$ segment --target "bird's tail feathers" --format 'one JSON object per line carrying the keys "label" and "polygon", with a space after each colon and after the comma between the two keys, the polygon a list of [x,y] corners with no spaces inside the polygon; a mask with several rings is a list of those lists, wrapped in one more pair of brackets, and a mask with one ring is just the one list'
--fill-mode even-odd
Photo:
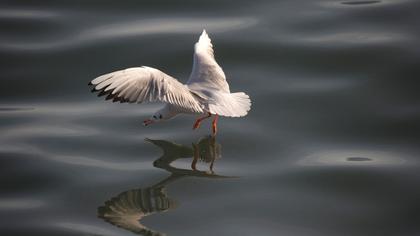
{"label": "bird's tail feathers", "polygon": [[[248,112],[251,108],[251,101],[248,95],[243,92],[238,92],[236,93],[226,94],[223,100],[219,100],[218,104],[209,104],[209,109],[211,113],[217,114],[222,116],[233,117],[241,117],[247,115]],[[219,103],[222,101],[223,101],[223,103]]]}

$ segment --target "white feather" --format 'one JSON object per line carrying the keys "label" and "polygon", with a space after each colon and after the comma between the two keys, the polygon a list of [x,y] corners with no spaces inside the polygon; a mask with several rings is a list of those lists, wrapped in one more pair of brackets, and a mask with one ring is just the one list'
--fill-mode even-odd
{"label": "white feather", "polygon": [[209,112],[223,116],[236,117],[245,116],[250,109],[251,103],[248,95],[244,93],[230,93],[230,89],[224,73],[222,69],[215,60],[213,46],[209,37],[204,29],[198,41],[195,45],[193,68],[188,82],[187,83],[188,87],[195,93],[202,97]]}
{"label": "white feather", "polygon": [[248,95],[242,92],[234,93],[230,93],[230,89],[224,73],[222,69],[215,60],[213,46],[209,37],[204,29],[194,48],[194,56],[192,72],[186,85],[182,84],[174,78],[156,69],[149,67],[142,67],[130,68],[106,74],[98,77],[91,81],[97,91],[100,91],[100,95],[108,95],[107,99],[124,102],[135,102],[139,103],[160,101],[169,104],[169,110],[179,113],[204,113],[208,112],[222,116],[235,117],[245,116],[251,108],[251,101]]}
{"label": "white feather", "polygon": [[194,48],[193,65],[192,71],[189,79],[187,85],[191,88],[195,88],[199,89],[204,88],[215,89],[223,91],[228,93],[230,92],[228,83],[227,83],[225,75],[221,67],[217,63],[214,57],[213,45],[205,30],[204,29],[197,43],[196,43]]}
{"label": "white feather", "polygon": [[[159,101],[169,103],[175,106],[178,106],[189,111],[199,113],[203,112],[201,105],[187,87],[168,75],[154,68],[144,66],[144,67],[131,68],[114,72],[98,77],[90,82],[95,86],[96,91],[110,92],[110,98],[120,98],[124,101],[140,103],[146,101],[152,102]],[[167,99],[170,97],[176,99]]]}

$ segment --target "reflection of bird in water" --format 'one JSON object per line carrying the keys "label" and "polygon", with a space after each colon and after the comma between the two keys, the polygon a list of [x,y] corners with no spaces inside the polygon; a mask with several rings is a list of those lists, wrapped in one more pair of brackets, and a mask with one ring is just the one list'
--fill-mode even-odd
{"label": "reflection of bird in water", "polygon": [[215,141],[215,137],[211,137],[207,137],[200,139],[198,143],[193,143],[194,157],[191,167],[196,171],[196,167],[197,159],[206,163],[210,163],[210,171],[213,172],[213,167],[215,160],[221,158],[221,145]]}
{"label": "reflection of bird in water", "polygon": [[146,188],[129,190],[119,194],[119,195],[105,202],[105,205],[98,208],[98,217],[114,225],[125,229],[140,235],[164,235],[160,233],[153,231],[142,225],[139,221],[144,217],[157,212],[162,212],[176,207],[175,202],[167,196],[164,186],[153,186]]}
{"label": "reflection of bird in water", "polygon": [[[155,140],[147,139],[145,140],[159,147],[163,150],[163,155],[153,163],[155,167],[163,169],[171,173],[170,176],[155,184],[149,187],[129,190],[121,193],[117,196],[105,202],[105,205],[98,208],[98,217],[112,224],[140,235],[164,235],[160,233],[149,229],[141,224],[140,220],[144,217],[158,212],[162,212],[176,208],[176,202],[168,197],[166,190],[166,186],[182,177],[191,176],[211,178],[228,178],[224,176],[217,175],[213,173],[213,165],[215,160],[221,157],[221,145],[215,141],[215,137],[209,136],[200,139],[197,143],[193,143],[191,148],[186,146],[163,140]],[[171,166],[171,163],[181,158],[190,158],[193,157],[192,166],[192,170],[178,168]],[[208,163],[210,163],[210,172],[196,170],[196,164],[198,160]]]}

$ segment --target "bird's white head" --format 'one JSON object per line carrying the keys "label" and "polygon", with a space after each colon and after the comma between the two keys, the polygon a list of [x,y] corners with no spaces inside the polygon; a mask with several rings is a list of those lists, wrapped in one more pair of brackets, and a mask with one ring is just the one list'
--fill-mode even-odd
{"label": "bird's white head", "polygon": [[146,127],[147,126],[151,124],[160,122],[168,120],[175,116],[177,113],[171,110],[169,106],[165,106],[165,107],[159,110],[153,114],[150,118],[143,121],[143,123]]}

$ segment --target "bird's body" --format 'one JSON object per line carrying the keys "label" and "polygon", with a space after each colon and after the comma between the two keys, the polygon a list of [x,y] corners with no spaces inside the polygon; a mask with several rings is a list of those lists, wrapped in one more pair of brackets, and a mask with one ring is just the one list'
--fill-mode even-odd
{"label": "bird's body", "polygon": [[216,133],[218,116],[235,117],[245,116],[250,109],[251,103],[249,96],[242,92],[236,93],[231,93],[224,73],[222,69],[217,63],[214,57],[213,46],[210,39],[204,29],[199,40],[195,45],[194,50],[194,58],[192,71],[188,82],[184,85],[174,78],[157,69],[145,66],[125,69],[100,76],[91,81],[95,91],[99,91],[99,95],[107,95],[107,99],[111,99],[115,101],[135,103],[150,102],[160,101],[166,103],[164,107],[155,113],[152,118],[144,121],[145,125],[169,119],[181,113],[190,114],[201,114],[205,116],[198,119],[194,125],[194,129],[199,127],[201,121],[215,114],[215,119],[213,122],[213,133]]}

